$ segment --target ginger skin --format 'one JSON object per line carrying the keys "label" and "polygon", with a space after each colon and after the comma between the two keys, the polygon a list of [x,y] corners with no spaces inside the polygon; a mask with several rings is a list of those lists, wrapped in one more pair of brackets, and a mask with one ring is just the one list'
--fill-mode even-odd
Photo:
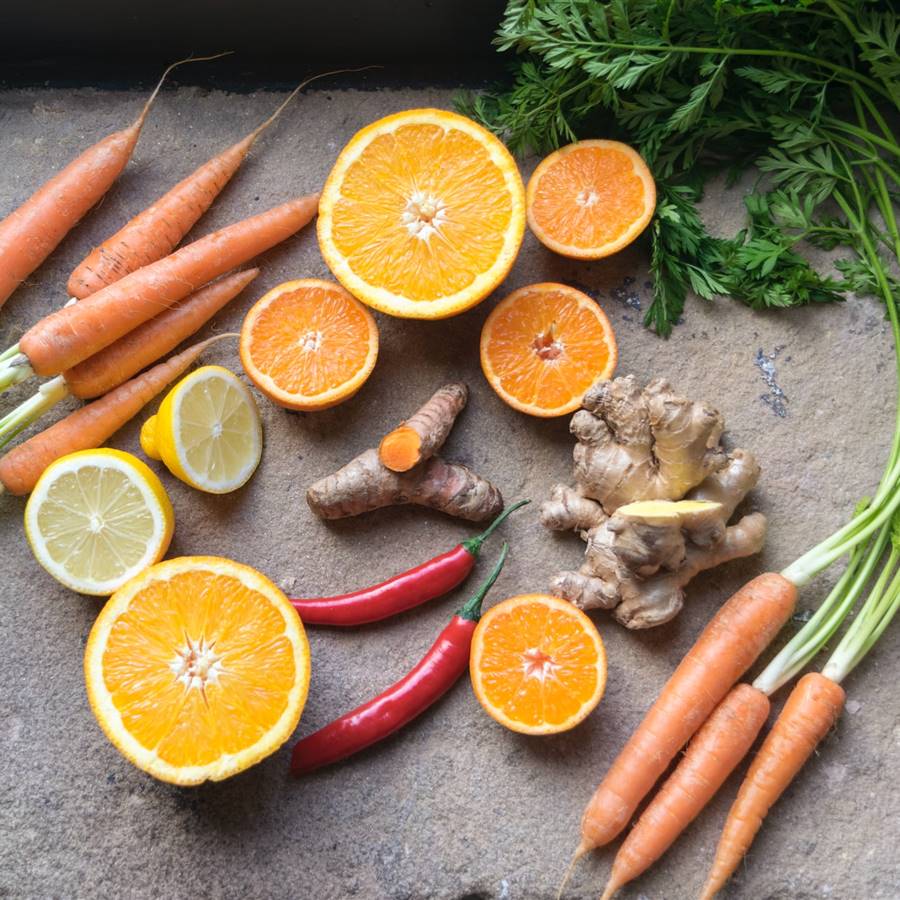
{"label": "ginger skin", "polygon": [[[766,531],[766,518],[757,512],[744,517],[731,527],[727,523],[739,503],[759,479],[759,467],[751,453],[738,449],[727,455],[719,443],[724,426],[720,415],[710,407],[675,395],[667,382],[656,379],[641,392],[632,376],[593,386],[585,397],[584,408],[574,415],[570,428],[578,439],[574,453],[577,486],[556,485],[541,509],[542,524],[554,530],[577,530],[588,544],[580,570],[559,573],[550,584],[553,592],[583,609],[606,608],[628,628],[648,628],[671,620],[683,606],[685,585],[700,571],[761,551]],[[699,503],[678,503],[682,498]]]}
{"label": "ginger skin", "polygon": [[430,508],[473,522],[493,520],[503,509],[503,497],[498,489],[464,465],[445,461],[434,454],[447,438],[458,415],[467,402],[468,390],[464,384],[444,385],[410,420],[390,434],[409,429],[416,439],[415,448],[419,461],[404,471],[394,471],[383,463],[383,450],[387,436],[379,449],[368,449],[333,474],[319,480],[307,490],[307,501],[311,509],[323,519],[334,519],[357,515],[386,506],[412,504]]}

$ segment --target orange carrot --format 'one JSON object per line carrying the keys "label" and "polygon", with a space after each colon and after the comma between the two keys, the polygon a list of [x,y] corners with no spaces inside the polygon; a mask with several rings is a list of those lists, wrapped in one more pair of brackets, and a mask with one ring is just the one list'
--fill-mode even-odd
{"label": "orange carrot", "polygon": [[0,486],[11,493],[19,495],[29,493],[45,469],[58,458],[78,450],[99,447],[115,432],[139,412],[141,408],[190,366],[211,343],[229,335],[220,335],[194,345],[121,385],[99,399],[78,409],[49,428],[35,435],[0,458]]}
{"label": "orange carrot", "polygon": [[845,693],[840,685],[819,673],[809,673],[798,682],[752,763],[729,814],[701,900],[710,900],[722,887],[741,862],[768,812],[834,725],[843,709]]}
{"label": "orange carrot", "polygon": [[621,846],[614,861],[610,878],[601,900],[609,900],[623,885],[636,878],[659,859],[706,805],[748,751],[766,720],[770,709],[769,697],[749,684],[740,684],[731,691],[712,713],[691,741],[682,760],[646,809]]}
{"label": "orange carrot", "polygon": [[[205,236],[162,259],[128,275],[81,301],[50,314],[25,333],[18,346],[34,373],[44,376],[54,375],[71,368],[169,307],[214,278],[273,247],[306,225],[315,214],[318,194],[299,198]],[[8,368],[12,369],[22,364],[13,358]]]}
{"label": "orange carrot", "polygon": [[576,859],[592,848],[603,846],[616,837],[628,823],[638,805],[677,754],[729,690],[780,630],[794,609],[797,593],[795,585],[777,573],[764,573],[742,587],[718,611],[668,681],[660,695],[615,761],[588,804],[582,822],[582,841],[576,853]]}
{"label": "orange carrot", "polygon": [[208,285],[122,337],[99,352],[63,373],[69,392],[80,399],[91,399],[106,393],[146,367],[164,356],[196,331],[259,275],[258,267],[232,274]]}
{"label": "orange carrot", "polygon": [[15,290],[49,255],[76,224],[104,195],[128,163],[150,108],[168,74],[174,67],[190,60],[183,60],[168,66],[135,122],[127,128],[109,135],[83,152],[39,189],[19,207],[0,222],[0,307]]}
{"label": "orange carrot", "polygon": [[70,296],[85,298],[137,269],[161,259],[170,253],[205,212],[239,168],[256,140],[274,121],[295,96],[312,81],[347,69],[319,74],[305,80],[281,103],[271,116],[243,139],[202,165],[91,252],[73,272],[68,282]]}

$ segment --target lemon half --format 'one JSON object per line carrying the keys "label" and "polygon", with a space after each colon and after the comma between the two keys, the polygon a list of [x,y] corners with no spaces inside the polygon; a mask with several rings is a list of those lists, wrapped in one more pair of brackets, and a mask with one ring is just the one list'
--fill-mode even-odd
{"label": "lemon half", "polygon": [[159,478],[141,461],[130,454],[107,448],[77,452],[60,458],[45,470],[31,494],[25,510],[25,528],[27,539],[38,562],[62,584],[80,593],[103,596],[110,594],[144,569],[160,560],[168,548],[174,528],[173,508]]}
{"label": "lemon half", "polygon": [[262,452],[262,430],[258,409],[250,391],[236,375],[221,366],[209,365],[197,369],[182,379],[164,399],[157,414],[146,422],[141,432],[141,446],[149,457],[162,460],[173,475],[191,486],[205,492],[219,494],[235,491],[247,482],[259,464]]}

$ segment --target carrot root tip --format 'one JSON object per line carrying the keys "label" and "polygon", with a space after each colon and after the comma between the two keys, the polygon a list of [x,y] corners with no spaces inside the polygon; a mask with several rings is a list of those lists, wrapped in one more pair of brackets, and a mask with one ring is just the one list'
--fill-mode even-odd
{"label": "carrot root tip", "polygon": [[570,878],[578,861],[592,848],[582,840],[569,863],[564,875],[563,879],[557,891],[556,900],[561,900],[562,894]]}

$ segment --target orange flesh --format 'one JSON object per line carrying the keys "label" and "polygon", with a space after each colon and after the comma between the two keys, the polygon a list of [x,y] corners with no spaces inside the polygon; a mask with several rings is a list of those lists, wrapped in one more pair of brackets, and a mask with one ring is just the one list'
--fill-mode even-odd
{"label": "orange flesh", "polygon": [[560,243],[581,248],[597,248],[617,241],[646,214],[647,190],[645,182],[637,175],[632,157],[617,149],[585,147],[562,154],[542,173],[531,201],[530,214],[534,222],[552,238]]}
{"label": "orange flesh", "polygon": [[479,661],[483,701],[507,719],[527,726],[564,725],[577,716],[596,693],[605,672],[605,662],[594,641],[585,631],[581,618],[539,602],[523,602],[491,618],[483,630],[483,651]]}
{"label": "orange flesh", "polygon": [[373,139],[345,174],[333,214],[333,241],[355,274],[368,283],[413,300],[431,300],[452,295],[470,286],[477,275],[490,269],[500,253],[512,214],[512,202],[502,173],[479,142],[463,132],[427,124],[409,124]]}
{"label": "orange flesh", "polygon": [[[128,731],[142,745],[173,766],[202,766],[251,746],[279,721],[297,677],[292,647],[284,632],[284,621],[268,599],[233,577],[204,571],[178,573],[167,581],[154,581],[137,594],[112,628],[103,656],[104,684]],[[199,673],[206,665],[208,674],[190,680],[190,672]]]}
{"label": "orange flesh", "polygon": [[489,360],[493,375],[502,391],[524,404],[548,410],[566,406],[579,399],[598,378],[611,375],[610,330],[609,323],[592,300],[576,291],[545,288],[531,290],[523,289],[514,303],[498,309],[490,324],[490,333],[482,352]]}
{"label": "orange flesh", "polygon": [[263,374],[273,379],[282,391],[301,396],[315,396],[343,384],[363,368],[369,355],[371,335],[368,319],[360,307],[340,288],[307,287],[300,290],[286,292],[275,298],[258,314],[249,338],[249,353],[255,367]]}

